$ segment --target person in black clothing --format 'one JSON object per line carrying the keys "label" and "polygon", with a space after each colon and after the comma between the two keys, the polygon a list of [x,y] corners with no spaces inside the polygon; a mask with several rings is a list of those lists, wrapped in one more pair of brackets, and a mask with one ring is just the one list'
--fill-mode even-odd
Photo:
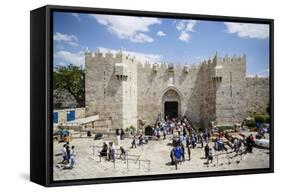
{"label": "person in black clothing", "polygon": [[185,160],[185,151],[184,144],[181,144],[182,158],[183,163]]}
{"label": "person in black clothing", "polygon": [[108,147],[106,143],[104,141],[102,149],[100,152],[100,156],[105,157],[103,156],[107,157],[107,155]]}
{"label": "person in black clothing", "polygon": [[174,160],[173,150],[170,151],[171,165],[174,165],[175,161]]}
{"label": "person in black clothing", "polygon": [[247,152],[252,153],[253,148],[254,144],[254,139],[252,134],[249,136],[248,136],[246,140],[247,144]]}
{"label": "person in black clothing", "polygon": [[69,145],[66,145],[67,158],[67,162],[69,162],[70,158],[70,149]]}
{"label": "person in black clothing", "polygon": [[208,165],[210,160],[212,164],[213,158],[212,150],[210,147],[209,150],[207,161],[207,163]]}
{"label": "person in black clothing", "polygon": [[189,147],[190,143],[190,139],[188,135],[186,137],[186,147]]}
{"label": "person in black clothing", "polygon": [[120,147],[120,159],[125,160],[126,158],[126,153],[125,149],[121,146]]}
{"label": "person in black clothing", "polygon": [[125,139],[124,138],[124,133],[125,135],[123,128],[121,128],[121,132],[120,137],[121,135],[121,140]]}
{"label": "person in black clothing", "polygon": [[192,160],[191,159],[191,151],[189,146],[187,147],[188,157],[188,161]]}
{"label": "person in black clothing", "polygon": [[209,152],[209,147],[207,143],[204,149],[205,153],[205,157],[207,160]]}

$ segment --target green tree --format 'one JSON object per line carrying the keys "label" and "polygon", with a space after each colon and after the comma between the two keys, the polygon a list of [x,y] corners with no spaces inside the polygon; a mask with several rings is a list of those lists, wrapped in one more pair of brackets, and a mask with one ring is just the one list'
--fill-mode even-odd
{"label": "green tree", "polygon": [[76,101],[78,106],[76,107],[84,107],[85,105],[85,70],[79,67],[72,64],[65,66],[58,66],[54,68],[53,75],[53,89],[59,92],[66,91],[67,91],[73,96]]}

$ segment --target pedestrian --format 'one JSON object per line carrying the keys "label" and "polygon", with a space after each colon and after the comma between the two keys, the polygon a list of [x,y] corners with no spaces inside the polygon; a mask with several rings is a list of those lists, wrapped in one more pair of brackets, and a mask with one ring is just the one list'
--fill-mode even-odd
{"label": "pedestrian", "polygon": [[68,159],[66,146],[68,145],[64,144],[63,146],[62,153],[63,158],[62,163],[65,164],[66,164]]}
{"label": "pedestrian", "polygon": [[132,144],[131,148],[135,148],[134,147],[136,148],[137,147],[136,142],[136,137],[134,135],[133,138],[131,145]]}
{"label": "pedestrian", "polygon": [[196,138],[193,134],[191,141],[191,142],[193,149],[196,147]]}
{"label": "pedestrian", "polygon": [[70,168],[69,166],[70,169],[74,168],[74,166],[76,162],[76,154],[74,148],[76,147],[72,146],[70,152],[70,156],[69,160],[70,162]]}
{"label": "pedestrian", "polygon": [[126,158],[126,153],[125,149],[121,146],[120,147],[120,157],[118,157],[122,160],[125,160]]}
{"label": "pedestrian", "polygon": [[125,136],[124,130],[125,129],[121,128],[121,133],[120,137],[121,135],[121,140],[124,140],[124,134]]}
{"label": "pedestrian", "polygon": [[108,145],[107,146],[106,142],[104,142],[102,148],[102,150],[100,152],[100,156],[103,157],[107,157]]}
{"label": "pedestrian", "polygon": [[187,134],[186,139],[186,147],[189,147],[190,143],[190,138]]}
{"label": "pedestrian", "polygon": [[172,165],[174,165],[175,164],[173,152],[173,148],[170,152],[171,164]]}
{"label": "pedestrian", "polygon": [[184,163],[185,159],[185,151],[184,144],[181,144],[181,148],[182,156],[182,160]]}
{"label": "pedestrian", "polygon": [[69,145],[66,145],[66,149],[67,157],[66,155],[67,159],[67,163],[69,163],[70,155],[70,149]]}
{"label": "pedestrian", "polygon": [[207,162],[208,165],[209,163],[210,160],[212,164],[213,159],[212,148],[210,148],[209,151]]}
{"label": "pedestrian", "polygon": [[173,148],[173,152],[174,162],[177,170],[177,165],[180,160],[182,155],[181,148],[178,146],[177,146]]}
{"label": "pedestrian", "polygon": [[253,148],[254,144],[254,138],[252,134],[251,135],[247,137],[247,152],[252,153]]}
{"label": "pedestrian", "polygon": [[191,159],[191,151],[189,146],[187,147],[188,157],[188,161],[192,160]]}
{"label": "pedestrian", "polygon": [[110,142],[109,145],[109,160],[115,161],[115,148],[113,142]]}
{"label": "pedestrian", "polygon": [[201,144],[201,148],[203,148],[203,141],[204,143],[203,133],[201,132],[199,136],[199,140]]}
{"label": "pedestrian", "polygon": [[167,129],[166,125],[164,125],[163,130],[163,140],[167,139],[166,138],[167,133]]}
{"label": "pedestrian", "polygon": [[208,157],[209,152],[210,148],[209,147],[207,143],[204,149],[205,153],[205,159],[209,158]]}

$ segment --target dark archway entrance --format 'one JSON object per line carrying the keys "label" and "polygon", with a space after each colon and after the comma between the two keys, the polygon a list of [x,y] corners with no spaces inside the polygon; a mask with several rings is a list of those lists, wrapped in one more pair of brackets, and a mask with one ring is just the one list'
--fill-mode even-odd
{"label": "dark archway entrance", "polygon": [[163,116],[161,116],[165,119],[169,118],[176,118],[181,116],[181,98],[179,93],[178,90],[172,87],[170,88],[168,88],[164,93],[162,97],[162,112]]}
{"label": "dark archway entrance", "polygon": [[178,102],[174,101],[166,101],[164,104],[164,109],[165,117],[172,118],[177,118],[178,116]]}
{"label": "dark archway entrance", "polygon": [[151,126],[147,126],[145,129],[145,135],[148,136],[152,136],[153,134],[153,130]]}

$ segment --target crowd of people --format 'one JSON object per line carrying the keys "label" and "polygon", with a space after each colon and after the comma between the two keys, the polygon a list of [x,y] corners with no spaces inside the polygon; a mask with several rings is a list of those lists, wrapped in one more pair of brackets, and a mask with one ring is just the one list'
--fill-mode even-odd
{"label": "crowd of people", "polygon": [[[167,133],[172,135],[172,144],[173,148],[170,152],[171,164],[176,166],[180,162],[185,162],[185,155],[187,154],[189,162],[191,159],[191,148],[195,149],[197,146],[205,150],[205,158],[207,159],[207,163],[212,162],[213,157],[211,148],[209,148],[208,143],[211,137],[211,133],[206,131],[201,131],[197,134],[196,132],[186,117],[180,118],[175,118],[164,120],[157,122],[156,129],[155,133],[158,140],[160,137],[160,133],[162,130],[163,139],[167,139],[166,138]],[[207,143],[204,149],[204,142]]]}
{"label": "crowd of people", "polygon": [[[204,149],[204,157],[206,160],[206,164],[212,163],[214,157],[213,150],[218,151],[227,151],[223,138],[225,137],[225,131],[220,131],[214,128],[209,131],[202,131],[196,132],[186,117],[181,118],[175,118],[158,121],[154,129],[154,136],[157,140],[161,138],[166,139],[167,135],[172,134],[172,144],[173,148],[170,152],[171,164],[177,166],[177,163],[186,161],[185,160],[186,153],[188,157],[189,162],[191,158],[191,149],[195,149],[196,147]],[[247,137],[245,136],[243,139],[233,138],[232,143],[233,152],[235,152],[235,155],[247,153],[252,153],[255,142],[252,134]],[[213,147],[209,146],[211,139],[213,142]],[[264,135],[263,132],[258,134]]]}
{"label": "crowd of people", "polygon": [[[177,169],[177,164],[182,162],[191,160],[191,155],[192,149],[201,148],[203,152],[204,156],[206,160],[206,164],[212,163],[214,156],[213,151],[226,151],[228,150],[224,142],[224,137],[226,136],[224,131],[220,131],[214,128],[209,131],[205,130],[199,131],[194,129],[192,125],[186,117],[182,117],[180,118],[168,118],[157,121],[154,127],[152,127],[152,133],[151,138],[156,140],[167,139],[167,136],[172,139],[172,148],[170,152],[171,164],[176,166]],[[231,140],[233,152],[237,154],[236,155],[244,153],[252,153],[253,148],[255,143],[253,135],[239,139],[235,137]],[[108,146],[104,141],[102,149],[100,152],[100,156],[105,157],[109,160],[115,161],[116,151],[113,143],[111,141]],[[147,135],[145,136],[140,134],[138,135],[133,135],[131,143],[131,148],[137,148],[137,146],[141,146],[148,143],[149,139]],[[126,159],[126,152],[124,148],[120,145],[120,153],[118,154],[120,159]],[[119,135],[121,140],[124,139],[124,132],[120,128],[116,133],[117,137]],[[213,142],[213,146],[209,146],[211,142]]]}

